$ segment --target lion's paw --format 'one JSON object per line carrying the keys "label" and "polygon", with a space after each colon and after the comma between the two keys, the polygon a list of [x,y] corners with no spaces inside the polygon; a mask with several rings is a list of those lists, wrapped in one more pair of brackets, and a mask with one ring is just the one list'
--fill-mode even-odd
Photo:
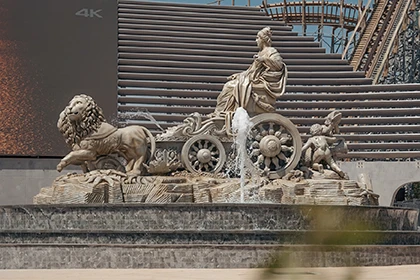
{"label": "lion's paw", "polygon": [[58,172],[61,172],[65,166],[65,163],[61,161],[57,166],[56,169]]}

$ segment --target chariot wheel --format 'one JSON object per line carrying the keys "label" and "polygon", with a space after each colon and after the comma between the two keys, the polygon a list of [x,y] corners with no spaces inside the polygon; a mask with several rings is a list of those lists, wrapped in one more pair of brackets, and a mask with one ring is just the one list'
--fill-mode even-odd
{"label": "chariot wheel", "polygon": [[181,159],[186,169],[191,172],[196,173],[206,172],[211,173],[218,173],[223,167],[226,161],[226,155],[225,150],[222,143],[215,137],[210,135],[196,135],[187,141],[184,145],[181,152]]}
{"label": "chariot wheel", "polygon": [[265,113],[256,116],[250,120],[253,124],[250,131],[250,136],[248,139],[248,146],[250,153],[250,157],[254,165],[259,169],[267,174],[269,178],[275,179],[280,178],[296,167],[301,157],[302,145],[302,141],[299,133],[295,125],[288,119],[276,113]]}

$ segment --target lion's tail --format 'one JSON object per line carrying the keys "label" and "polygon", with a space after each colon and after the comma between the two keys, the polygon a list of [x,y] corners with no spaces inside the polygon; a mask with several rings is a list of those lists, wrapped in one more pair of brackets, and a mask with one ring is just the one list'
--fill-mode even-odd
{"label": "lion's tail", "polygon": [[155,139],[153,135],[147,128],[143,127],[141,127],[148,137],[151,145],[150,156],[147,161],[147,163],[149,163],[153,157],[156,150],[156,143]]}

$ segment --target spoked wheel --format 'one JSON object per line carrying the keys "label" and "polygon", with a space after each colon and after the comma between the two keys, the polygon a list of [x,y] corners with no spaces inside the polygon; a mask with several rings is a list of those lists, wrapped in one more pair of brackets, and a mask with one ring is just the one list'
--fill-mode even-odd
{"label": "spoked wheel", "polygon": [[210,135],[196,135],[187,141],[184,145],[182,149],[181,156],[182,161],[186,169],[191,172],[196,173],[206,172],[211,173],[216,173],[220,171],[223,167],[226,161],[226,155],[225,150],[222,143],[216,138]]}
{"label": "spoked wheel", "polygon": [[280,178],[297,166],[301,156],[302,141],[299,132],[293,123],[283,116],[273,113],[264,113],[257,116],[251,119],[253,126],[250,133],[250,137],[248,141],[248,146],[250,150],[250,157],[255,166],[266,173],[271,179]]}

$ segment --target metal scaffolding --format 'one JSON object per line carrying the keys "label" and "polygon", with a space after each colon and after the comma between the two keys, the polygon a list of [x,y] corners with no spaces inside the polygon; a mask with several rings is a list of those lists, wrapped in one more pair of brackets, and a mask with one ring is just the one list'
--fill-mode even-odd
{"label": "metal scaffolding", "polygon": [[367,77],[372,78],[374,83],[420,83],[420,63],[419,14],[420,6],[417,0],[338,0],[334,1],[318,0],[304,0],[296,1],[282,0],[278,3],[270,4],[264,1],[261,7],[267,14],[275,20],[280,20],[289,25],[293,25],[296,31],[305,36],[314,36],[314,40],[319,42],[329,53],[341,53],[343,59],[348,59],[355,70],[364,71]]}
{"label": "metal scaffolding", "polygon": [[348,3],[352,1],[344,0],[329,1],[323,0],[308,0],[294,1],[284,0],[277,3],[271,4],[264,2],[260,7],[266,11],[266,13],[274,19],[284,21],[289,25],[293,25],[300,34],[305,36],[308,35],[314,36],[315,40],[319,42],[331,53],[342,53],[352,35],[358,38],[358,34],[363,31],[365,27],[373,6],[372,0],[357,0],[357,3]]}

